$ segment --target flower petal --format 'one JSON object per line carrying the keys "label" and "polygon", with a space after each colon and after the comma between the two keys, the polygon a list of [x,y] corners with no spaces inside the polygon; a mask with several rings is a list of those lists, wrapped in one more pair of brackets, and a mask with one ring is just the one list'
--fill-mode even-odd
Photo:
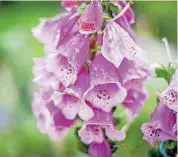
{"label": "flower petal", "polygon": [[102,143],[104,139],[102,131],[100,127],[96,125],[84,125],[78,132],[78,134],[81,139],[81,141],[85,143],[85,144],[89,144],[93,142],[100,143]]}
{"label": "flower petal", "polygon": [[149,142],[150,145],[154,146],[157,142],[158,141],[160,140],[160,136],[162,133],[161,125],[160,125],[159,121],[156,121],[152,123],[146,123],[142,124],[141,129],[143,133],[144,134],[143,139]]}
{"label": "flower petal", "polygon": [[159,103],[152,114],[151,113],[150,120],[152,122],[159,121],[159,122],[161,126],[161,130],[162,128],[163,132],[165,132],[170,135],[173,136],[174,139],[175,136],[173,128],[176,123],[176,121],[177,117],[175,112],[167,107],[165,104]]}
{"label": "flower petal", "polygon": [[147,57],[145,52],[137,45],[136,44],[125,30],[116,23],[113,21],[108,21],[108,22],[105,29],[103,40],[103,45],[101,49],[101,51],[103,55],[106,59],[112,63],[117,67],[120,65],[124,57],[125,57],[131,60],[140,60],[148,62],[147,61]]}
{"label": "flower petal", "polygon": [[135,114],[138,114],[142,108],[144,104],[144,102],[147,96],[143,88],[142,87],[140,88],[128,88],[127,91],[127,95],[125,99],[122,104],[122,105],[130,110],[132,114],[132,118]]}
{"label": "flower petal", "polygon": [[79,109],[81,105],[82,105],[80,100],[78,100],[80,99],[72,95],[65,93],[64,94],[58,93],[56,92],[52,97],[53,101],[54,99],[54,104],[61,109],[63,113],[67,119],[75,119],[75,118],[77,115]]}
{"label": "flower petal", "polygon": [[125,90],[120,84],[118,80],[118,78],[115,67],[109,62],[100,54],[96,56],[90,68],[90,87],[84,94],[84,98],[88,101],[95,107],[100,109],[106,112],[110,112],[112,108],[123,101],[126,95],[126,91]]}
{"label": "flower petal", "polygon": [[62,21],[63,23],[61,27],[59,27],[58,31],[55,37],[55,41],[54,44],[56,49],[57,49],[61,46],[67,43],[71,38],[76,36],[79,32],[78,23],[79,17],[78,12],[77,14],[75,10],[72,10],[71,12],[71,16],[67,17],[69,18],[64,20],[66,21]]}
{"label": "flower petal", "polygon": [[90,59],[89,44],[89,39],[87,35],[83,35],[78,33],[77,35],[69,39],[67,43],[65,45],[59,46],[61,47],[57,49],[56,52],[62,55],[67,58],[69,63],[74,67],[79,70],[83,67],[83,63],[84,64],[86,60]]}
{"label": "flower petal", "polygon": [[97,0],[93,0],[95,1],[91,1],[87,8],[85,10],[82,16],[81,16],[79,29],[82,34],[87,34],[96,32],[100,30],[101,28],[101,26],[103,22],[103,11],[101,3]]}
{"label": "flower petal", "polygon": [[128,33],[133,40],[136,41],[136,37],[131,27],[129,22],[127,20],[125,16],[123,16],[119,17],[116,21],[116,23],[118,23],[127,33],[128,31]]}
{"label": "flower petal", "polygon": [[53,118],[54,122],[56,128],[61,127],[70,127],[74,124],[75,120],[76,119],[69,120],[71,119],[67,119],[64,115],[61,110],[58,109],[56,114],[55,114]]}
{"label": "flower petal", "polygon": [[161,103],[163,103],[167,105],[167,107],[175,111],[176,113],[177,111],[177,99],[178,95],[177,88],[177,80],[176,80],[178,75],[177,72],[173,75],[173,76],[169,85],[163,92],[158,95],[158,97]]}
{"label": "flower petal", "polygon": [[77,72],[75,68],[74,70],[74,67],[68,62],[67,58],[66,58],[63,56],[57,53],[55,53],[48,55],[48,56],[46,60],[46,69],[49,73],[53,73],[62,83],[65,87],[67,87],[75,82],[77,78]]}
{"label": "flower petal", "polygon": [[71,11],[63,14],[60,14],[52,18],[46,18],[40,19],[40,24],[32,29],[32,32],[35,38],[36,38],[41,42],[46,44],[52,48],[49,49],[52,49],[56,47],[58,48],[59,46],[63,44],[71,38],[71,36],[77,35],[75,34],[79,32],[78,31],[77,22],[79,17],[77,13],[75,11]]}
{"label": "flower petal", "polygon": [[[74,85],[71,86],[66,89],[67,90],[75,95],[78,95],[76,96],[80,97],[80,99],[82,99],[83,93],[88,89],[89,85],[89,75],[87,69],[84,67],[83,67],[78,74],[77,79],[74,84]],[[75,94],[74,93],[75,91]]]}
{"label": "flower petal", "polygon": [[94,143],[90,144],[89,150],[88,151],[89,157],[112,157],[112,155],[111,150],[109,145],[105,140],[104,142],[97,144],[99,143]]}
{"label": "flower petal", "polygon": [[112,140],[121,141],[125,139],[126,135],[124,131],[120,131],[112,127],[106,127],[105,130],[105,134]]}
{"label": "flower petal", "polygon": [[64,138],[68,132],[69,128],[64,127],[54,128],[56,127],[52,127],[48,129],[47,132],[48,136],[53,140],[58,141]]}
{"label": "flower petal", "polygon": [[130,84],[131,86],[133,85],[133,81],[138,81],[139,84],[143,84],[141,83],[146,80],[151,74],[151,71],[149,65],[146,63],[141,61],[137,61],[129,60],[126,58],[124,58],[120,65],[118,69],[118,73],[120,80],[121,84]]}
{"label": "flower petal", "polygon": [[94,114],[93,118],[88,121],[85,122],[85,125],[92,125],[107,126],[113,126],[113,120],[112,113],[110,112],[108,113],[103,111],[99,109],[93,108]]}
{"label": "flower petal", "polygon": [[83,120],[87,121],[91,119],[94,115],[92,108],[87,105],[84,105],[84,104],[80,106],[78,113],[79,117]]}

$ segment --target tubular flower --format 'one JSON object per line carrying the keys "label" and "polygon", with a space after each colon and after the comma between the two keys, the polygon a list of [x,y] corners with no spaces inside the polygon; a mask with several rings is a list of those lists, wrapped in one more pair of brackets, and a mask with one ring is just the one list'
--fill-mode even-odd
{"label": "tubular flower", "polygon": [[136,37],[131,27],[129,22],[127,21],[126,17],[122,16],[120,17],[117,19],[116,18],[116,23],[118,23],[129,35],[135,42],[136,38]]}
{"label": "tubular flower", "polygon": [[177,89],[177,81],[176,79],[178,78],[177,74],[178,76],[178,71],[176,71],[176,72],[173,76],[169,85],[166,89],[166,90],[159,94],[158,96],[160,100],[160,102],[164,103],[168,106],[167,107],[175,111],[176,113],[177,111],[177,96],[178,98],[177,94],[178,96]]}
{"label": "tubular flower", "polygon": [[121,85],[119,82],[116,70],[114,66],[109,62],[100,54],[98,54],[95,58],[91,66],[90,67],[89,73],[90,81],[90,85],[88,89],[84,94],[84,98],[92,104],[92,106],[100,109],[106,112],[110,112],[112,108],[123,101],[126,95],[126,91]]}
{"label": "tubular flower", "polygon": [[142,124],[141,129],[143,133],[144,134],[143,139],[149,142],[151,146],[152,145],[154,145],[158,142],[156,141],[164,141],[169,139],[176,140],[177,138],[175,132],[177,132],[174,127],[176,124],[176,113],[172,110],[168,108],[165,104],[163,104],[159,103],[155,110],[150,117],[150,121],[146,123]]}
{"label": "tubular flower", "polygon": [[103,111],[98,109],[94,109],[94,117],[88,121],[84,122],[83,126],[78,132],[79,135],[82,141],[86,144],[97,143],[101,143],[105,141],[104,136],[102,130],[103,128],[105,131],[106,136],[113,140],[115,140],[120,141],[125,139],[125,132],[121,131],[118,130],[114,128],[112,115],[111,111],[110,113],[107,113]]}
{"label": "tubular flower", "polygon": [[79,18],[78,12],[77,14],[76,11],[71,11],[66,13],[57,15],[56,17],[50,18],[44,18],[40,19],[40,24],[32,29],[32,32],[35,38],[39,40],[41,42],[45,44],[52,49],[52,50],[57,48],[61,45],[62,45],[66,42],[73,36],[75,36],[78,32],[77,22]]}
{"label": "tubular flower", "polygon": [[69,120],[65,118],[61,111],[54,107],[53,103],[48,101],[48,100],[43,99],[39,93],[35,93],[32,105],[33,112],[38,121],[37,125],[39,129],[41,132],[46,134],[54,140],[59,140],[64,137],[67,133],[69,128],[74,122],[74,120]]}
{"label": "tubular flower", "polygon": [[[62,1],[62,6],[71,10],[66,13],[58,15],[52,18],[47,18],[41,19],[39,25],[31,30],[36,39],[43,43],[45,47],[45,56],[41,58],[34,58],[34,64],[33,68],[34,80],[39,90],[34,94],[32,105],[33,112],[37,120],[37,125],[41,132],[45,133],[54,140],[59,140],[63,138],[79,117],[84,122],[78,131],[78,135],[83,143],[90,145],[88,151],[89,157],[111,157],[116,147],[111,146],[111,142],[124,140],[126,136],[125,132],[121,130],[117,130],[113,122],[113,113],[116,107],[120,104],[124,106],[126,110],[129,110],[132,117],[139,113],[147,96],[144,90],[144,83],[151,74],[147,61],[146,53],[134,42],[134,38],[130,26],[133,23],[134,15],[128,6],[125,12],[121,11],[122,15],[116,19],[110,19],[115,13],[110,7],[111,14],[104,16],[103,10],[103,6],[117,6],[111,1],[108,3],[103,3],[103,1],[95,0],[87,2],[75,0],[73,1]],[[124,1],[117,2],[122,9],[126,6]],[[176,134],[176,125],[171,133],[171,137]],[[161,123],[156,128],[163,129]],[[107,9],[104,13],[107,14]]]}
{"label": "tubular flower", "polygon": [[131,60],[136,60],[147,61],[147,57],[145,52],[138,46],[123,28],[113,21],[108,21],[104,34],[103,40],[103,44],[101,50],[102,53],[105,58],[112,63],[118,68],[124,58],[125,57]]}
{"label": "tubular flower", "polygon": [[147,95],[143,87],[144,87],[144,83],[147,78],[152,74],[150,69],[147,63],[141,61],[129,60],[126,58],[124,58],[121,63],[118,69],[118,71],[119,79],[123,87],[127,90],[127,94],[126,97],[122,103],[122,105],[128,109],[129,109],[130,113],[130,118],[133,118],[133,116],[138,114],[141,110],[147,97]]}
{"label": "tubular flower", "polygon": [[105,141],[101,143],[92,143],[89,148],[88,155],[89,153],[89,157],[112,157],[112,155],[109,144],[108,145],[107,141]]}
{"label": "tubular flower", "polygon": [[143,139],[147,141],[152,145],[154,145],[158,142],[156,141],[164,141],[169,139],[172,140],[177,140],[177,115],[176,105],[177,99],[176,78],[176,74],[174,74],[170,83],[166,90],[162,92],[162,93],[158,95],[159,101],[159,103],[150,117],[150,121],[146,123],[142,124],[141,129],[143,133],[144,134]]}
{"label": "tubular flower", "polygon": [[45,58],[33,58],[34,63],[33,70],[34,77],[33,82],[37,84],[40,87],[49,88],[60,89],[58,88],[62,89],[60,83],[54,74],[49,72],[45,69]]}
{"label": "tubular flower", "polygon": [[89,41],[87,36],[78,34],[80,35],[78,35],[72,38],[64,45],[58,48],[56,52],[48,55],[47,59],[46,60],[46,70],[49,72],[54,74],[61,82],[65,87],[68,87],[70,85],[74,84],[74,83],[77,79],[77,74],[81,69],[83,66],[85,61],[89,59]]}
{"label": "tubular flower", "polygon": [[79,74],[78,77],[78,79],[73,86],[71,86],[64,91],[63,93],[57,92],[54,93],[52,97],[53,100],[55,105],[56,106],[61,109],[66,118],[71,119],[75,119],[75,118],[77,115],[78,114],[81,119],[84,120],[88,120],[92,118],[93,116],[93,112],[91,107],[89,107],[86,103],[82,101],[82,96],[85,91],[88,87],[88,83],[87,85],[88,80],[88,76],[86,70],[83,68]]}
{"label": "tubular flower", "polygon": [[88,6],[85,10],[80,19],[79,28],[80,32],[84,34],[87,34],[96,32],[100,30],[101,28],[101,26],[103,22],[103,11],[101,3],[100,4],[99,0],[92,0]]}
{"label": "tubular flower", "polygon": [[133,118],[133,116],[138,114],[141,110],[144,105],[144,101],[146,100],[147,96],[142,86],[134,86],[136,87],[131,86],[127,86],[125,87],[127,90],[127,95],[125,99],[122,104],[125,107],[131,112],[129,112],[130,114],[130,118]]}
{"label": "tubular flower", "polygon": [[143,84],[144,82],[152,73],[150,69],[148,64],[144,62],[140,61],[130,60],[126,58],[124,58],[121,63],[118,69],[118,73],[121,84],[125,85],[134,83],[139,84]]}

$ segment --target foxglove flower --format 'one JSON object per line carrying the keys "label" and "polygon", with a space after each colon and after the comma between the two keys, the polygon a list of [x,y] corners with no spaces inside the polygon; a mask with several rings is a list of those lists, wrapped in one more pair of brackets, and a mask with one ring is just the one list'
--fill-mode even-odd
{"label": "foxglove flower", "polygon": [[112,155],[111,151],[110,146],[107,142],[106,139],[104,142],[100,143],[92,143],[89,147],[89,148],[88,155],[89,153],[88,157],[112,157]]}
{"label": "foxglove flower", "polygon": [[102,143],[105,141],[104,136],[102,130],[103,129],[105,129],[105,133],[107,137],[108,137],[112,140],[120,141],[125,139],[125,132],[121,131],[120,131],[114,128],[113,120],[112,115],[112,113],[107,113],[103,111],[98,109],[94,109],[94,117],[88,121],[85,121],[82,128],[78,131],[78,133],[81,139],[85,144],[98,143]]}
{"label": "foxglove flower", "polygon": [[143,88],[144,87],[138,86],[129,86],[125,87],[127,90],[127,95],[125,99],[122,104],[125,107],[130,111],[129,113],[130,115],[129,116],[131,120],[135,114],[136,116],[141,110],[143,108],[144,102],[145,101],[147,97],[146,93]]}
{"label": "foxglove flower", "polygon": [[80,118],[84,120],[88,120],[92,118],[93,116],[93,112],[91,107],[90,107],[82,101],[82,96],[88,87],[88,74],[84,67],[78,75],[78,78],[74,85],[66,89],[63,93],[55,92],[52,97],[53,100],[55,105],[59,108],[60,108],[63,113],[67,119],[75,119],[75,118],[77,115],[78,114]]}
{"label": "foxglove flower", "polygon": [[46,60],[46,70],[49,72],[54,74],[66,88],[67,87],[70,85],[74,84],[74,83],[77,79],[77,75],[83,66],[85,61],[89,59],[89,41],[88,36],[87,36],[79,34],[76,36],[75,36],[69,40],[66,44],[59,47],[55,53],[49,54]]}
{"label": "foxglove flower", "polygon": [[77,22],[79,18],[78,12],[77,14],[76,11],[72,11],[62,14],[55,16],[57,17],[51,18],[46,18],[40,19],[40,24],[32,29],[32,34],[33,32],[34,37],[51,48],[52,49],[58,48],[59,46],[64,44],[66,42],[73,36],[75,36],[78,32],[78,27]]}
{"label": "foxglove flower", "polygon": [[99,0],[92,0],[88,6],[85,10],[83,14],[80,19],[79,28],[81,33],[83,34],[87,34],[96,32],[100,30],[103,22],[103,9],[101,3],[100,4]]}
{"label": "foxglove flower", "polygon": [[90,85],[88,89],[84,94],[84,96],[85,100],[91,103],[93,107],[95,107],[102,110],[106,112],[110,112],[112,108],[120,103],[124,100],[126,95],[126,91],[121,85],[118,80],[118,77],[117,72],[114,66],[109,62],[100,54],[98,54],[95,58],[91,66],[90,67],[89,73],[90,81]]}
{"label": "foxglove flower", "polygon": [[168,108],[165,104],[159,103],[155,110],[150,117],[150,121],[146,123],[142,124],[141,129],[143,133],[144,134],[143,139],[149,142],[149,144],[153,146],[154,145],[158,142],[156,141],[164,141],[169,139],[174,140],[178,139],[176,135],[177,129],[176,132],[174,127],[176,124],[176,113],[172,110]]}
{"label": "foxglove flower", "polygon": [[165,91],[164,91],[158,95],[160,102],[165,103],[168,107],[176,112],[177,112],[177,94],[178,96],[177,89],[177,83],[178,73],[178,69],[175,74],[174,74],[168,87],[167,87]]}
{"label": "foxglove flower", "polygon": [[65,118],[61,111],[54,107],[53,102],[43,99],[41,95],[39,93],[35,93],[32,105],[33,112],[38,121],[37,125],[41,132],[47,134],[48,134],[48,136],[54,140],[58,140],[63,138],[67,133],[70,126],[73,125],[74,121],[75,120],[69,120]]}
{"label": "foxglove flower", "polygon": [[103,43],[101,51],[103,55],[106,59],[112,63],[118,68],[122,61],[124,57],[125,57],[131,60],[136,60],[147,61],[147,57],[145,52],[138,46],[128,34],[126,31],[113,21],[108,21],[107,25],[106,26],[103,39]]}
{"label": "foxglove flower", "polygon": [[128,109],[129,109],[129,117],[132,119],[134,115],[138,114],[142,108],[147,97],[146,93],[143,87],[144,87],[144,83],[147,78],[151,75],[151,71],[147,63],[141,61],[129,60],[126,58],[124,58],[121,63],[118,69],[119,80],[124,88],[127,90],[127,94],[126,97],[123,102],[122,105]]}
{"label": "foxglove flower", "polygon": [[59,81],[53,73],[48,72],[45,68],[45,58],[33,58],[34,63],[33,70],[34,77],[33,82],[37,84],[40,87],[47,88],[51,88],[56,89],[56,90],[60,88],[62,91],[62,86]]}
{"label": "foxglove flower", "polygon": [[146,79],[152,74],[152,70],[151,72],[149,65],[146,63],[141,61],[131,60],[130,60],[126,58],[124,58],[121,63],[118,69],[119,81],[120,79],[121,84],[126,85],[128,84],[132,85],[136,83],[137,84],[143,84]]}
{"label": "foxglove flower", "polygon": [[136,37],[131,27],[129,22],[127,20],[125,16],[122,16],[115,20],[116,22],[117,23],[125,30],[134,41],[136,40]]}
{"label": "foxglove flower", "polygon": [[150,143],[150,145],[154,145],[158,142],[156,141],[164,141],[169,139],[172,140],[176,140],[177,138],[177,114],[176,105],[177,99],[176,78],[176,74],[174,74],[169,85],[165,91],[158,95],[159,101],[159,103],[152,114],[151,114],[149,122],[142,124],[141,129],[144,135],[142,138]]}
{"label": "foxglove flower", "polygon": [[[44,133],[49,135],[53,140],[61,140],[67,133],[69,129],[79,117],[83,122],[83,126],[78,130],[78,134],[82,142],[90,145],[88,152],[90,157],[111,157],[112,154],[108,140],[117,141],[124,140],[126,135],[124,131],[116,129],[113,122],[113,112],[115,107],[120,104],[130,111],[132,117],[140,111],[146,98],[146,94],[143,88],[145,80],[150,76],[150,72],[145,52],[141,50],[139,46],[135,44],[134,39],[130,26],[133,22],[134,16],[128,5],[120,14],[124,16],[116,16],[117,19],[113,19],[107,22],[104,32],[104,37],[101,31],[105,25],[102,27],[104,15],[102,4],[99,0],[92,0],[88,3],[85,3],[86,7],[82,15],[78,14],[76,6],[81,4],[78,0],[68,1],[63,0],[61,5],[67,9],[70,7],[71,11],[57,16],[53,18],[48,18],[42,19],[40,24],[32,30],[33,34],[40,42],[44,43],[46,53],[44,58],[35,58],[33,70],[34,76],[34,81],[37,85],[38,91],[34,96],[32,108],[38,124],[39,129]],[[116,1],[122,9],[126,3],[123,1]],[[176,125],[174,124],[171,136],[176,134]],[[90,35],[91,32],[95,34]]]}

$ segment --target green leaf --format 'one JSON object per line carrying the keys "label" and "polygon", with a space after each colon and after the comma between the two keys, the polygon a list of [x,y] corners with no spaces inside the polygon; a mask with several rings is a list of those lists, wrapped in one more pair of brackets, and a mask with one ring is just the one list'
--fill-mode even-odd
{"label": "green leaf", "polygon": [[162,79],[164,79],[169,83],[170,80],[168,72],[166,70],[158,68],[155,69],[156,77],[164,78]]}
{"label": "green leaf", "polygon": [[110,1],[102,1],[103,6],[105,15],[104,16],[105,19],[108,19],[113,18],[113,13],[119,13],[120,12],[120,8],[114,3]]}
{"label": "green leaf", "polygon": [[177,64],[176,63],[174,64],[175,63],[170,63],[168,66],[167,71],[171,77],[174,75],[177,68]]}
{"label": "green leaf", "polygon": [[166,80],[168,84],[169,84],[173,75],[174,75],[177,68],[177,63],[169,63],[168,67],[163,66],[165,65],[160,65],[160,67],[156,68],[155,67],[155,71],[156,77],[162,78]]}
{"label": "green leaf", "polygon": [[120,12],[120,8],[116,5],[114,3],[110,2],[108,6],[110,10],[114,13],[116,13]]}

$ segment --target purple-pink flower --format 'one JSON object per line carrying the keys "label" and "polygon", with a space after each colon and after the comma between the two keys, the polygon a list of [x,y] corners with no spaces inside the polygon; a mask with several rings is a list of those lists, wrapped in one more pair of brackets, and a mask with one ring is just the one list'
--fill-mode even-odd
{"label": "purple-pink flower", "polygon": [[92,143],[89,148],[88,155],[88,157],[112,157],[112,155],[111,151],[110,146],[106,140],[104,142],[100,143]]}
{"label": "purple-pink flower", "polygon": [[59,109],[54,106],[53,102],[48,99],[45,99],[45,97],[42,97],[44,93],[35,93],[34,96],[33,103],[32,101],[33,112],[38,121],[37,125],[39,129],[41,132],[46,134],[51,138],[54,140],[59,140],[63,138],[67,133],[69,128],[74,124],[74,120],[69,120],[63,115]]}
{"label": "purple-pink flower", "polygon": [[176,124],[176,113],[172,110],[170,109],[164,104],[159,103],[155,110],[150,117],[150,121],[146,123],[142,124],[141,129],[144,135],[143,138],[144,140],[148,141],[150,145],[154,146],[158,141],[164,141],[169,139],[176,140],[177,138],[177,129],[176,131],[174,127]]}
{"label": "purple-pink flower", "polygon": [[103,22],[103,9],[101,3],[100,4],[99,0],[92,0],[91,2],[85,10],[83,14],[80,19],[79,28],[79,29],[82,34],[87,34],[96,32],[100,30]]}
{"label": "purple-pink flower", "polygon": [[82,97],[84,92],[87,90],[88,86],[88,76],[87,72],[84,67],[78,75],[78,79],[75,83],[75,84],[65,89],[66,90],[62,93],[58,92],[54,92],[52,96],[55,106],[56,106],[61,109],[61,110],[67,119],[75,119],[78,114],[82,120],[86,120],[86,121],[92,118],[94,114],[92,108],[85,103],[85,101],[82,101]]}
{"label": "purple-pink flower", "polygon": [[105,29],[103,40],[103,44],[101,50],[102,54],[106,59],[112,63],[118,68],[124,58],[128,58],[130,60],[139,60],[147,62],[147,58],[146,54],[133,40],[123,28],[119,26],[116,22],[112,21],[108,21],[108,22]]}
{"label": "purple-pink flower", "polygon": [[98,54],[95,58],[91,65],[89,70],[89,74],[90,84],[88,89],[84,94],[84,98],[89,102],[93,105],[92,106],[102,110],[106,112],[110,112],[112,108],[119,104],[120,103],[124,100],[126,95],[126,91],[121,85],[117,74],[117,70],[114,66],[114,65],[109,62],[100,54]]}
{"label": "purple-pink flower", "polygon": [[153,146],[154,145],[159,141],[164,141],[169,139],[173,140],[177,140],[177,109],[176,111],[177,93],[176,79],[177,71],[176,74],[174,74],[169,85],[165,91],[158,95],[159,101],[159,103],[152,114],[151,114],[149,122],[142,124],[141,129],[143,133],[144,134],[143,139],[149,142],[149,144]]}
{"label": "purple-pink flower", "polygon": [[32,32],[35,38],[46,45],[52,49],[52,50],[57,48],[61,45],[65,44],[70,38],[74,36],[79,32],[78,28],[78,24],[77,22],[79,18],[79,17],[78,13],[74,10],[70,11],[63,14],[60,14],[52,18],[44,18],[40,19],[40,24],[32,29]]}
{"label": "purple-pink flower", "polygon": [[70,85],[74,84],[74,83],[77,79],[77,75],[83,66],[85,62],[86,61],[90,58],[89,53],[89,41],[88,36],[77,34],[77,35],[69,39],[67,43],[61,46],[53,53],[48,55],[47,59],[46,60],[46,66],[45,66],[47,71],[53,73],[60,81],[65,87],[68,87]]}
{"label": "purple-pink flower", "polygon": [[122,131],[115,129],[113,122],[112,113],[113,112],[107,113],[103,111],[98,109],[94,109],[94,117],[88,121],[85,121],[82,127],[78,132],[79,135],[82,141],[87,144],[96,143],[101,143],[105,141],[104,135],[102,129],[106,130],[105,131],[106,136],[112,140],[116,140],[119,141],[124,140],[125,136],[126,136],[124,131]]}
{"label": "purple-pink flower", "polygon": [[177,111],[177,100],[178,94],[177,89],[177,85],[178,71],[176,71],[176,72],[173,76],[169,85],[162,93],[158,94],[158,97],[160,101],[161,102],[166,104],[168,108],[169,108],[175,111],[176,113]]}
{"label": "purple-pink flower", "polygon": [[[143,106],[147,96],[144,87],[144,83],[151,73],[147,60],[146,53],[135,43],[133,33],[130,26],[134,21],[134,15],[130,7],[117,19],[105,19],[103,11],[103,3],[98,0],[94,0],[87,2],[74,0],[76,1],[62,1],[62,6],[71,10],[63,14],[60,14],[52,18],[44,18],[40,20],[40,24],[31,30],[35,38],[44,44],[45,48],[45,56],[40,58],[34,58],[33,72],[34,76],[33,80],[37,86],[37,91],[34,95],[32,104],[33,112],[37,120],[37,125],[41,132],[45,133],[54,140],[58,140],[62,139],[77,120],[79,118],[83,121],[83,125],[78,131],[78,135],[83,143],[90,145],[88,151],[90,157],[111,157],[112,155],[108,140],[115,141],[125,140],[126,134],[122,129],[116,129],[113,120],[113,114],[114,110],[118,105],[122,105],[128,110],[131,118],[139,113]],[[117,3],[121,9],[127,5],[124,1],[112,1]],[[86,7],[82,13],[78,6]],[[176,125],[172,131],[175,132]]]}

